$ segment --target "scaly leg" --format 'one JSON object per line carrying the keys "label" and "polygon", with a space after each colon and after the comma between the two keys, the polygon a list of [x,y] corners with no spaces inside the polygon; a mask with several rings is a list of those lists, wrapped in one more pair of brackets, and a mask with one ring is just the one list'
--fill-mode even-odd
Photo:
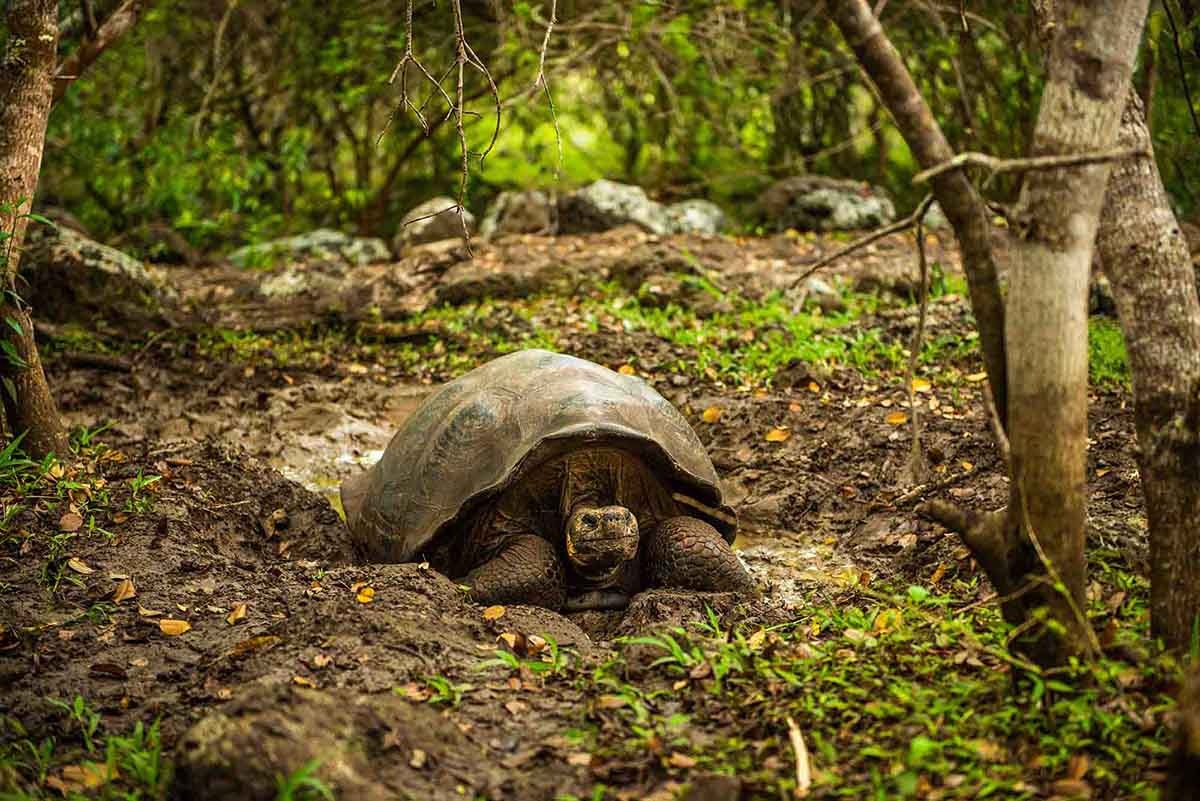
{"label": "scaly leg", "polygon": [[753,581],[724,538],[709,524],[697,518],[678,516],[663,521],[652,534],[646,546],[642,559],[648,587],[676,588],[715,592],[750,592],[754,590]]}

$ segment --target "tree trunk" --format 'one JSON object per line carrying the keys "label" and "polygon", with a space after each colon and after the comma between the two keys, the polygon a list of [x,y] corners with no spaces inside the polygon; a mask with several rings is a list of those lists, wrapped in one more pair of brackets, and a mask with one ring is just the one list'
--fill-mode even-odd
{"label": "tree trunk", "polygon": [[[1150,532],[1151,623],[1153,632],[1173,648],[1188,649],[1200,609],[1200,303],[1189,253],[1153,159],[1136,159],[1117,164],[1110,178],[1098,241],[1103,268],[1111,283],[1132,369],[1139,467]],[[1130,92],[1119,135],[1119,146],[1152,149],[1152,143],[1137,94]]]}
{"label": "tree trunk", "polygon": [[[1028,174],[1017,212],[1007,310],[1001,304],[983,204],[961,170],[947,171],[934,181],[935,194],[959,236],[990,378],[1000,414],[1007,410],[1012,478],[1009,509],[984,516],[968,513],[946,504],[930,504],[925,511],[960,533],[998,590],[1006,619],[1019,628],[1017,648],[1043,664],[1056,664],[1093,649],[1094,637],[1086,621],[1084,537],[1087,412],[1087,295],[1090,264],[1110,163]],[[1074,1],[1064,8],[1065,23],[1055,28],[1047,79],[1031,155],[1054,155],[1104,150],[1113,145],[1149,0]],[[833,4],[831,13],[897,121],[919,163],[930,167],[954,156],[895,51],[863,0]]]}
{"label": "tree trunk", "polygon": [[[1086,619],[1085,583],[1086,463],[1088,360],[1088,286],[1095,238],[1111,163],[1039,172],[1028,174],[1016,212],[1006,326],[1012,483],[1008,516],[1019,526],[1023,564],[1043,562],[1050,579],[1030,594],[1029,602],[1044,604],[1064,631],[1047,627],[1030,635],[1030,653],[1041,663],[1056,663],[1089,650],[1092,634]],[[1034,156],[1092,152],[1113,147],[1149,2],[1145,0],[1066,3],[1049,53],[1048,74],[1032,148]]]}
{"label": "tree trunk", "polygon": [[12,345],[0,357],[0,390],[9,429],[15,435],[25,432],[23,449],[35,459],[52,452],[66,456],[68,441],[36,351],[33,326],[28,312],[15,297],[15,277],[27,223],[20,206],[32,201],[39,175],[48,116],[52,100],[58,36],[57,0],[12,0],[7,16],[11,49],[16,41],[23,42],[0,67],[0,228],[11,235],[0,255],[0,285],[5,292],[0,304],[0,337]]}
{"label": "tree trunk", "polygon": [[1171,759],[1170,770],[1163,801],[1200,801],[1200,783],[1196,782],[1200,773],[1200,667],[1194,667],[1190,679],[1186,681],[1179,698],[1176,749]]}
{"label": "tree trunk", "polygon": [[[1005,415],[1007,397],[1005,368],[1004,311],[991,244],[990,229],[986,208],[973,186],[961,170],[949,170],[933,179],[933,192],[955,232],[959,242],[973,310],[979,328],[981,347],[992,393],[1000,414]],[[828,5],[829,12],[865,72],[873,82],[918,163],[926,169],[948,161],[955,155],[900,57],[865,0],[841,0]]]}

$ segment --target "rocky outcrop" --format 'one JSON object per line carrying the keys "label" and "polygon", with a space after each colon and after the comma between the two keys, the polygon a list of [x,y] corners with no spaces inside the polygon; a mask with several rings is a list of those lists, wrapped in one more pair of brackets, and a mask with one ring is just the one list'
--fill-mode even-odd
{"label": "rocky outcrop", "polygon": [[722,209],[710,201],[702,199],[690,199],[666,206],[649,198],[641,187],[605,180],[598,180],[592,184],[562,197],[558,202],[559,233],[585,233],[607,231],[622,225],[633,224],[650,233],[661,235],[678,233],[717,234],[727,228],[727,219]]}
{"label": "rocky outcrop", "polygon": [[162,272],[114,248],[98,243],[71,229],[61,228],[54,232],[34,233],[21,262],[21,283],[17,284],[19,293],[34,306],[37,318],[51,322],[92,322],[101,319],[132,322],[164,321],[178,301],[178,296]]}
{"label": "rocky outcrop", "polygon": [[776,182],[759,197],[759,211],[763,222],[772,230],[822,231],[868,229],[888,224],[895,219],[895,209],[892,202],[881,189],[859,182],[812,175],[804,175],[786,178]]}
{"label": "rocky outcrop", "polygon": [[475,234],[476,222],[474,215],[464,208],[462,217],[454,210],[458,202],[453,198],[441,196],[430,199],[412,209],[403,216],[400,227],[393,240],[393,251],[398,255],[403,254],[406,249],[415,245],[462,237],[464,220],[469,233]]}
{"label": "rocky outcrop", "polygon": [[340,262],[354,266],[389,260],[390,254],[382,239],[353,237],[344,233],[328,229],[319,229],[300,235],[282,238],[241,248],[228,255],[228,261],[239,267],[272,267],[300,261],[321,261]]}
{"label": "rocky outcrop", "polygon": [[633,224],[652,234],[666,234],[670,232],[670,221],[663,206],[649,198],[641,187],[601,179],[583,188],[563,196],[558,203],[560,233],[585,233],[606,231],[624,224]]}
{"label": "rocky outcrop", "polygon": [[713,235],[721,233],[728,227],[728,221],[724,212],[716,203],[703,199],[690,199],[665,207],[670,233],[706,234]]}
{"label": "rocky outcrop", "polygon": [[537,189],[518,192],[503,192],[495,199],[482,220],[479,230],[482,237],[491,238],[496,236],[520,234],[553,234],[557,226],[557,210],[555,202],[548,194]]}

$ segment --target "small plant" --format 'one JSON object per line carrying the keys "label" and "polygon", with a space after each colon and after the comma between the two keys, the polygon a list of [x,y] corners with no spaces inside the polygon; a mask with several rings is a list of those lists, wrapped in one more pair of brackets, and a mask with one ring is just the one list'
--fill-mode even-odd
{"label": "small plant", "polygon": [[432,693],[428,701],[432,704],[445,704],[451,707],[458,707],[466,693],[475,688],[471,684],[457,684],[444,677],[438,676],[429,676],[424,678],[424,682],[428,686]]}
{"label": "small plant", "polygon": [[144,475],[139,468],[136,476],[130,479],[131,494],[125,505],[125,511],[132,513],[143,513],[149,510],[153,505],[153,499],[147,495],[156,483],[160,481],[162,477],[158,475]]}
{"label": "small plant", "polygon": [[315,775],[323,761],[319,759],[312,759],[307,762],[287,776],[276,775],[277,787],[276,801],[315,801],[320,798],[329,801],[335,801],[335,796],[331,789]]}
{"label": "small plant", "polygon": [[95,752],[95,743],[94,736],[101,721],[101,715],[91,708],[82,696],[76,695],[71,702],[60,699],[47,698],[49,703],[65,712],[69,720],[73,721],[78,727],[86,750],[89,754]]}

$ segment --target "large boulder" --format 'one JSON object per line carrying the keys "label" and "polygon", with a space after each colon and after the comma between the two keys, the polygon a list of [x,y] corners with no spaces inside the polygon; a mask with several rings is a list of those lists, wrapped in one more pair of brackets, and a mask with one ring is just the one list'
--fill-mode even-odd
{"label": "large boulder", "polygon": [[670,218],[662,205],[650,199],[641,187],[601,179],[585,187],[561,197],[558,205],[560,233],[586,233],[606,231],[624,224],[634,224],[653,234],[666,234],[671,232]]}
{"label": "large boulder", "polygon": [[726,228],[728,223],[725,213],[716,203],[703,199],[690,199],[667,206],[665,211],[671,233],[704,234],[719,234]]}
{"label": "large boulder", "polygon": [[169,309],[178,303],[178,296],[162,272],[116,249],[96,242],[69,227],[47,232],[32,232],[22,260],[20,294],[35,307],[38,318],[51,322],[91,322],[101,319],[134,322],[164,321],[169,315]]}
{"label": "large boulder", "polygon": [[360,238],[329,229],[318,229],[307,233],[240,248],[229,254],[228,261],[239,267],[269,267],[303,261],[338,261],[355,266],[389,260],[390,254],[383,240],[375,238]]}
{"label": "large boulder", "polygon": [[795,229],[805,231],[822,231],[868,229],[888,224],[895,219],[895,209],[892,202],[881,189],[859,182],[812,175],[804,175],[782,179],[767,189],[759,199],[759,209],[764,223],[772,230]]}
{"label": "large boulder", "polygon": [[555,231],[557,219],[557,212],[554,201],[546,193],[539,190],[530,190],[518,192],[501,192],[489,208],[480,225],[480,234],[485,238],[514,234],[549,234]]}
{"label": "large boulder", "polygon": [[429,200],[413,208],[403,216],[400,227],[393,241],[393,251],[400,255],[410,246],[462,237],[464,220],[469,232],[474,235],[476,224],[475,216],[464,208],[462,218],[453,210],[457,205],[457,201],[451,197],[440,196]]}

